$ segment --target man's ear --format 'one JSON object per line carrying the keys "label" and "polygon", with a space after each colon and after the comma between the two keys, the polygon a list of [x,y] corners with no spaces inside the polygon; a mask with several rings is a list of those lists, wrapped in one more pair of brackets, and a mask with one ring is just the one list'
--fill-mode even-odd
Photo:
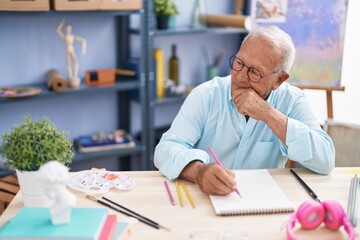
{"label": "man's ear", "polygon": [[289,79],[289,74],[287,72],[283,71],[279,73],[277,80],[273,86],[272,90],[276,90],[280,85],[288,79]]}

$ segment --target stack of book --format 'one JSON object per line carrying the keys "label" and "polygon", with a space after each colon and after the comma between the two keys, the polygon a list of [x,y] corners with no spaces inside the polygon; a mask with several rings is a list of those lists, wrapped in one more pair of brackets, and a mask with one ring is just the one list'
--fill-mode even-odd
{"label": "stack of book", "polygon": [[56,239],[75,240],[79,239],[84,240],[97,239],[101,240],[118,239],[127,239],[130,235],[130,222],[117,222],[117,214],[108,214],[107,208],[73,208],[72,210],[70,223],[57,225],[53,225],[51,221],[51,217],[49,208],[36,208],[24,207],[8,222],[0,229],[0,239],[5,240],[12,240],[16,239],[23,240],[49,239],[53,240]]}
{"label": "stack of book", "polygon": [[131,148],[136,146],[135,142],[131,135],[122,130],[117,130],[112,133],[100,132],[95,134],[89,135],[79,136],[75,141],[75,145],[77,146],[79,153],[85,153],[103,151],[119,149]]}

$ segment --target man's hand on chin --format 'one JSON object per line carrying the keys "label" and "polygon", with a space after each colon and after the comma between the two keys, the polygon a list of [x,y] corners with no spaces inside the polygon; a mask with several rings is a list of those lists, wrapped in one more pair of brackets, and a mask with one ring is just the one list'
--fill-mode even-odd
{"label": "man's hand on chin", "polygon": [[241,114],[250,116],[251,117],[258,120],[262,120],[263,113],[268,110],[270,106],[269,106],[266,101],[261,98],[255,91],[254,89],[250,88],[238,88],[238,89],[232,91],[232,99],[236,107]]}

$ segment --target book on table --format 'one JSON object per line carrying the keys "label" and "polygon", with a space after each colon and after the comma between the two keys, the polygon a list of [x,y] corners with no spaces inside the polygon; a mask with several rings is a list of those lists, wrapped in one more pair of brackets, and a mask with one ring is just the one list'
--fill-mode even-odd
{"label": "book on table", "polygon": [[119,149],[131,148],[136,146],[135,142],[131,135],[122,130],[117,130],[111,133],[101,132],[95,134],[79,136],[75,141],[77,148],[80,153],[85,153],[103,151]]}
{"label": "book on table", "polygon": [[106,219],[101,231],[100,235],[98,239],[101,240],[107,240],[112,239],[113,234],[116,227],[117,221],[117,215],[115,214],[109,214]]}
{"label": "book on table", "polygon": [[120,222],[117,222],[114,232],[113,237],[114,240],[126,240],[130,238],[131,234],[131,229],[134,224],[138,222],[138,220],[134,218],[130,217],[129,217]]}
{"label": "book on table", "polygon": [[0,228],[0,240],[36,240],[41,239],[58,240],[62,239],[67,240],[88,240],[92,239],[101,240],[127,240],[131,235],[131,228],[138,220],[130,217],[126,218],[121,221],[117,221],[117,214],[108,214],[107,208],[73,208],[72,210],[70,224],[53,225],[51,221],[51,217],[49,208],[37,208],[23,207],[14,217]]}
{"label": "book on table", "polygon": [[270,174],[266,169],[257,169],[255,170],[238,170],[234,171],[236,175],[237,187],[241,195],[241,197],[235,192],[225,196],[220,196],[210,195],[210,199],[216,215],[221,215],[225,216],[230,215],[266,214],[293,212],[294,208],[292,203]]}
{"label": "book on table", "polygon": [[86,240],[99,239],[101,233],[108,214],[107,208],[73,208],[71,214],[71,219],[70,223],[57,225],[53,225],[51,221],[51,217],[49,208],[41,208],[23,207],[10,221],[3,225],[0,231],[0,239],[5,240],[14,240],[45,239],[58,240],[62,239],[67,240]]}
{"label": "book on table", "polygon": [[134,218],[129,217],[121,221],[117,221],[117,215],[115,214],[109,214],[105,222],[98,240],[126,240],[130,238],[131,234],[131,228],[134,223],[138,222],[138,220]]}

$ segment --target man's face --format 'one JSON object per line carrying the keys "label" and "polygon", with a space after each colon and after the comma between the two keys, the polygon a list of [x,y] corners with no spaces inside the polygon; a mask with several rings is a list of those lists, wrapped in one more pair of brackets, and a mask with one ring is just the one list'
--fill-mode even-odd
{"label": "man's face", "polygon": [[[280,60],[280,54],[275,52],[271,46],[268,42],[262,39],[252,37],[243,43],[239,51],[235,56],[242,61],[244,65],[245,65],[241,71],[231,70],[232,87],[232,91],[241,88],[252,88],[261,98],[266,99],[272,90],[276,89],[280,85],[278,81],[283,72],[277,73],[276,68]],[[258,70],[261,75],[261,78],[259,82],[255,83],[250,80],[247,74],[250,66],[251,67]]]}

